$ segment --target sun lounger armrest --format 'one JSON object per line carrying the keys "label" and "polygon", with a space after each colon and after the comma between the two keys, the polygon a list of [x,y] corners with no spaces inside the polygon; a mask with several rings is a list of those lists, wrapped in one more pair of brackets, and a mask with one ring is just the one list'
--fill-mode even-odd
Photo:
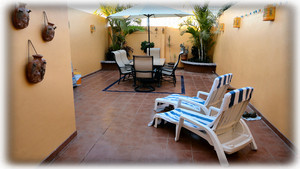
{"label": "sun lounger armrest", "polygon": [[198,99],[200,95],[200,94],[208,96],[209,94],[209,93],[201,91],[198,91],[197,94]]}
{"label": "sun lounger armrest", "polygon": [[210,108],[209,106],[208,114],[206,115],[211,116],[211,112],[214,111],[218,112],[217,113],[216,117],[217,116],[218,116],[220,111],[221,110],[215,107],[211,106]]}
{"label": "sun lounger armrest", "polygon": [[183,120],[185,120],[199,127],[201,131],[202,130],[209,131],[210,129],[210,127],[206,125],[204,125],[196,121],[192,118],[189,116],[185,115],[181,115],[180,118],[180,120],[179,121],[183,123]]}
{"label": "sun lounger armrest", "polygon": [[182,106],[181,105],[181,102],[184,101],[185,101],[198,106],[203,106],[203,104],[198,103],[191,100],[185,98],[179,97],[178,103],[178,107]]}
{"label": "sun lounger armrest", "polygon": [[183,101],[193,104],[200,107],[200,112],[201,110],[201,109],[205,112],[206,116],[208,113],[208,109],[202,104],[195,102],[191,100],[187,100],[189,99],[179,97],[178,104],[176,108],[182,107],[185,108],[187,107],[182,106],[181,103]]}

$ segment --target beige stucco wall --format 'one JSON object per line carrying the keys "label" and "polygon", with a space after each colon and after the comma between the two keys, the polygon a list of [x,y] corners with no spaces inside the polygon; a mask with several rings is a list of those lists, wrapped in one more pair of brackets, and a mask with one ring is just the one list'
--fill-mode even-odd
{"label": "beige stucco wall", "polygon": [[[150,41],[155,43],[153,44],[155,44],[154,48],[160,48],[161,54],[161,58],[165,58],[166,59],[166,63],[169,62],[176,62],[180,51],[180,44],[183,43],[187,47],[189,47],[189,57],[192,57],[191,53],[191,49],[192,45],[190,41],[190,35],[188,34],[180,35],[180,31],[178,28],[166,27],[156,27],[154,26],[150,28]],[[136,32],[127,36],[126,39],[127,45],[133,48],[134,50],[132,54],[135,55],[145,55],[145,53],[140,49],[141,47],[141,42],[146,41],[144,40],[148,41],[148,31],[143,31],[145,32]],[[178,67],[183,67],[183,64],[179,63]],[[169,44],[168,39],[170,35],[170,46],[167,44]],[[155,31],[155,28],[157,28],[157,31]]]}
{"label": "beige stucco wall", "polygon": [[[71,54],[73,67],[74,71],[80,72],[83,76],[94,72],[102,68],[100,62],[101,61],[105,60],[105,53],[107,49],[108,37],[107,29],[106,24],[106,19],[95,15],[80,11],[75,9],[69,8],[69,24],[70,28],[71,50]],[[91,33],[90,29],[90,25],[95,25],[95,32]]]}
{"label": "beige stucco wall", "polygon": [[[8,84],[9,88],[8,93],[8,132],[9,136],[8,143],[9,159],[14,162],[30,162],[39,163],[49,155],[67,139],[70,135],[76,131],[72,81],[71,66],[71,57],[70,42],[68,24],[68,13],[66,5],[54,6],[51,7],[42,5],[34,6],[28,2],[27,8],[31,9],[29,26],[25,29],[17,30],[12,26],[11,20],[7,18],[7,31],[8,53],[6,56],[8,60],[8,65],[7,69],[8,75]],[[38,53],[43,55],[47,63],[45,76],[42,82],[35,84],[31,84],[26,80],[25,69],[27,62],[28,38],[32,41]],[[49,22],[54,23],[57,27],[54,39],[49,42],[43,42],[41,35],[41,29],[44,23],[43,11],[46,11]],[[8,8],[8,18],[10,10]]]}
{"label": "beige stucco wall", "polygon": [[292,63],[294,58],[292,56],[292,22],[290,22],[289,7],[277,6],[276,11],[276,16],[275,21],[263,21],[263,13],[254,14],[242,19],[240,28],[233,28],[233,18],[248,13],[248,14],[256,9],[263,9],[264,5],[253,6],[251,7],[246,6],[238,4],[226,11],[220,19],[220,23],[225,23],[225,31],[218,36],[217,42],[214,53],[214,61],[217,65],[217,73],[221,75],[229,72],[233,73],[232,86],[238,88],[248,86],[254,87],[254,93],[251,102],[263,115],[268,120],[288,138],[292,141],[294,140],[293,131],[293,119],[291,91],[292,79]]}

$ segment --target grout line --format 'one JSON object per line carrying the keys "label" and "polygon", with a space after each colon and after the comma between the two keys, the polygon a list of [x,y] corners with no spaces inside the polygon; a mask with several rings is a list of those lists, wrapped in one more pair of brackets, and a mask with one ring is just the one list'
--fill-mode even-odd
{"label": "grout line", "polygon": [[[91,147],[87,152],[85,155],[80,156],[80,158],[84,158],[79,162],[82,163],[87,159],[88,155],[95,146],[100,140],[101,143],[101,138],[102,136],[102,140],[107,131],[113,124],[113,120],[109,123],[108,123],[107,127],[102,133],[102,135],[99,131],[99,137],[98,137],[93,145],[90,145]],[[101,78],[105,78],[108,82],[114,81],[114,77],[116,77],[116,73],[112,72],[111,73],[107,73],[108,75],[104,77],[102,77],[103,71],[102,74],[100,71],[99,74],[101,73]],[[145,100],[144,99],[150,94],[145,94],[143,98],[142,103],[138,105],[138,109],[133,114],[137,115],[139,111],[144,107],[143,103],[147,101]],[[169,137],[171,134],[171,132],[168,132],[167,142],[166,145],[165,155],[167,158],[167,153],[169,141],[172,141],[173,137]],[[281,141],[285,143],[274,131],[266,122],[262,120],[263,124],[271,130],[270,132],[274,133],[277,137],[278,136]],[[89,82],[99,77],[96,74],[91,76],[85,79]],[[275,157],[277,157],[272,155],[271,153],[271,149],[266,149],[267,153],[269,154],[272,161],[275,161]],[[193,164],[194,162],[197,158],[193,156],[194,148],[193,150],[193,146],[191,143],[191,154]],[[188,83],[189,86],[194,85],[192,86],[197,86],[196,83],[196,79],[193,78],[195,76],[192,76],[192,82],[193,83]],[[97,88],[93,86],[98,83],[98,80],[97,83],[95,82],[92,84],[87,86],[87,88],[94,89],[90,91],[92,91]],[[116,113],[114,117],[111,119],[115,119],[115,118],[120,116],[125,107],[122,107],[124,108],[120,110],[121,111]],[[250,157],[244,154],[243,155],[248,161]],[[211,86],[207,87],[204,83],[203,85],[206,89],[210,89]],[[208,79],[213,81],[214,78],[209,76],[209,78]],[[186,73],[185,75],[188,76],[193,75],[193,74]],[[120,94],[121,95],[116,95],[116,99],[120,97],[122,95]],[[126,128],[126,132],[131,130],[128,128]],[[286,146],[291,150],[293,150],[288,145]],[[132,98],[137,94],[133,93]],[[79,105],[82,100],[81,100],[77,102]],[[91,94],[94,92],[89,92],[90,93],[86,95],[88,96],[91,93]],[[82,95],[78,94],[78,96],[74,96],[74,98]],[[295,155],[295,151],[291,151],[294,155]],[[205,80],[201,79],[202,83],[203,82]],[[133,120],[132,119],[129,123],[133,122]],[[101,92],[102,87],[101,86],[100,90]],[[99,81],[99,82],[103,82],[104,81]],[[180,76],[184,76],[183,74]],[[123,134],[123,136],[127,136],[125,135]],[[66,148],[70,147],[68,146],[69,147],[64,147]],[[84,86],[85,85],[81,86],[84,87]],[[106,86],[108,85],[103,85]],[[103,99],[105,98],[104,96]]]}
{"label": "grout line", "polygon": [[108,129],[111,124],[105,129],[105,130],[103,134],[99,136],[95,142],[89,150],[84,157],[80,162],[81,163],[85,160],[88,155],[94,147],[96,144],[105,133]]}
{"label": "grout line", "polygon": [[102,135],[106,135],[105,134],[108,129],[110,125],[109,125],[102,134]]}

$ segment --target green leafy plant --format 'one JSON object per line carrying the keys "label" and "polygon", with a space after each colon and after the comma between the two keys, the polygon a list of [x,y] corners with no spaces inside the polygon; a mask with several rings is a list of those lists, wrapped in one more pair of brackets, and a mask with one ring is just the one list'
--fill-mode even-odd
{"label": "green leafy plant", "polygon": [[110,61],[114,61],[115,59],[114,58],[114,54],[111,52],[114,51],[112,47],[109,47],[106,53],[105,54],[105,60]]}
{"label": "green leafy plant", "polygon": [[[147,53],[147,48],[149,48],[149,46],[147,41],[143,41],[142,43],[141,41],[141,50],[145,51],[143,52],[146,53]],[[150,42],[150,48],[153,48],[154,46],[154,42]]]}
{"label": "green leafy plant", "polygon": [[[194,57],[198,57],[198,59],[194,59],[192,60],[203,62],[207,62],[211,60],[209,56],[208,55],[209,50],[212,48],[215,43],[214,39],[214,35],[218,32],[212,32],[212,27],[217,25],[217,18],[226,10],[232,6],[232,4],[227,4],[221,8],[216,16],[212,13],[212,12],[208,7],[208,3],[203,4],[205,5],[195,5],[193,10],[194,16],[190,17],[182,23],[179,25],[181,30],[182,30],[181,35],[185,34],[183,33],[188,33],[192,35],[192,42],[193,44],[192,53]],[[196,50],[199,53],[195,53]]]}
{"label": "green leafy plant", "polygon": [[[122,49],[126,50],[128,57],[130,50],[132,53],[133,49],[132,48],[126,45],[126,36],[135,32],[140,31],[145,31],[144,27],[140,26],[136,26],[141,24],[141,19],[119,19],[107,18],[111,29],[111,32],[109,32],[109,36],[111,40],[112,43],[107,52],[106,59],[110,59],[111,54],[107,53],[109,52]],[[103,16],[107,17],[112,14],[119,12],[131,7],[130,5],[124,5],[126,6],[118,5],[100,5],[100,6],[94,13],[94,14]]]}

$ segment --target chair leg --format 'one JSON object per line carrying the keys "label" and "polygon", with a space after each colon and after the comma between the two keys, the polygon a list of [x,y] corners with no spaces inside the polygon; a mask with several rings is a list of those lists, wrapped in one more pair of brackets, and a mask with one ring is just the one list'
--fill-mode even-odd
{"label": "chair leg", "polygon": [[120,72],[120,77],[118,83],[119,85],[121,78],[121,74]]}
{"label": "chair leg", "polygon": [[177,76],[173,75],[173,81],[175,87],[176,85],[176,77]]}
{"label": "chair leg", "polygon": [[133,84],[134,88],[136,85],[136,79],[134,75],[133,78],[134,82]]}
{"label": "chair leg", "polygon": [[175,137],[175,141],[178,141],[180,136],[181,129],[184,121],[184,119],[180,118],[180,119],[177,125],[176,126],[176,132]]}

